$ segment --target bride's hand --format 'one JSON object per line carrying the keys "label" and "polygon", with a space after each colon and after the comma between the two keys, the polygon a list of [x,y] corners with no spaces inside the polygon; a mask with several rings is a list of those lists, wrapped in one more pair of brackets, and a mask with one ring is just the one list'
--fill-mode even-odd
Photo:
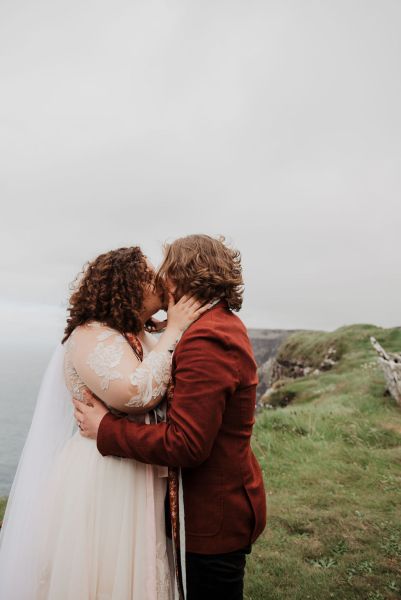
{"label": "bride's hand", "polygon": [[197,299],[195,296],[184,295],[176,304],[172,294],[169,294],[169,302],[167,314],[167,328],[181,333],[185,331],[189,325],[190,325],[195,321],[205,312],[211,307],[210,303],[205,304]]}

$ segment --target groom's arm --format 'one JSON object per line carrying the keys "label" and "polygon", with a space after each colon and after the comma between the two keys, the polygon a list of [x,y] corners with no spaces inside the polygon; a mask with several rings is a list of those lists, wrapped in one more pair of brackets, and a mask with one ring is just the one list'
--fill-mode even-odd
{"label": "groom's arm", "polygon": [[101,454],[132,458],[145,463],[173,466],[192,467],[204,462],[210,454],[217,434],[221,425],[227,395],[233,392],[238,383],[238,374],[235,355],[228,349],[223,337],[219,339],[215,332],[206,327],[195,331],[189,330],[178,346],[175,355],[175,384],[174,397],[169,414],[169,422],[148,425],[131,422],[126,418],[121,418],[108,414],[101,420],[97,438],[97,445]]}

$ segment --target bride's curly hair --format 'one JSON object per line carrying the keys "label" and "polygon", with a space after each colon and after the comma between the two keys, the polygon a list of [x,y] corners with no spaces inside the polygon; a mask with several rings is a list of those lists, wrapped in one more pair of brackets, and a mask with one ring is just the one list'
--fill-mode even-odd
{"label": "bride's curly hair", "polygon": [[77,326],[82,325],[90,321],[99,321],[118,331],[123,334],[130,333],[138,333],[143,325],[140,320],[139,315],[143,307],[145,287],[154,285],[154,272],[149,269],[145,256],[139,247],[121,248],[102,254],[84,266],[72,285],[73,292],[70,298],[68,310],[69,314],[62,344],[66,341]]}
{"label": "bride's curly hair", "polygon": [[177,285],[176,295],[178,299],[184,294],[195,295],[199,300],[208,301],[220,298],[226,300],[229,308],[234,311],[239,311],[242,305],[243,297],[243,283],[241,261],[241,255],[239,251],[228,246],[223,236],[216,238],[202,234],[196,234],[180,238],[169,244],[165,244],[164,249],[165,255],[156,277],[156,285],[163,286],[167,277]]}

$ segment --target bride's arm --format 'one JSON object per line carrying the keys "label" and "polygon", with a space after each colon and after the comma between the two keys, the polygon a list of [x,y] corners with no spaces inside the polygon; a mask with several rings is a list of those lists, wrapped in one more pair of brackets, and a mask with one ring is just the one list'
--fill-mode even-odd
{"label": "bride's arm", "polygon": [[165,392],[171,373],[171,353],[169,349],[175,341],[176,333],[165,335],[158,341],[152,350],[142,362],[138,359],[126,339],[116,331],[98,323],[93,323],[77,328],[72,337],[70,346],[71,360],[80,378],[91,391],[109,406],[127,413],[144,413],[154,408],[161,400]]}

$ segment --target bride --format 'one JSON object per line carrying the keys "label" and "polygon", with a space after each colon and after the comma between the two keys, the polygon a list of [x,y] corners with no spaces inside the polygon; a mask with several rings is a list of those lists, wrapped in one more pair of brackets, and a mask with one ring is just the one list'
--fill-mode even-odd
{"label": "bride", "polygon": [[130,414],[129,418],[148,423],[166,418],[163,397],[170,377],[172,351],[182,332],[207,309],[193,298],[184,297],[176,304],[169,298],[167,328],[158,339],[146,330],[153,314],[166,305],[164,290],[156,289],[154,269],[138,247],[118,249],[101,255],[84,268],[71,297],[65,337],[53,356],[43,380],[31,426],[12,487],[0,537],[0,598],[8,600],[171,600],[174,595],[174,584],[165,531],[164,510],[167,471],[163,468],[121,458],[100,456],[95,441],[81,436],[74,426],[72,397],[85,402],[88,389],[117,414]]}

